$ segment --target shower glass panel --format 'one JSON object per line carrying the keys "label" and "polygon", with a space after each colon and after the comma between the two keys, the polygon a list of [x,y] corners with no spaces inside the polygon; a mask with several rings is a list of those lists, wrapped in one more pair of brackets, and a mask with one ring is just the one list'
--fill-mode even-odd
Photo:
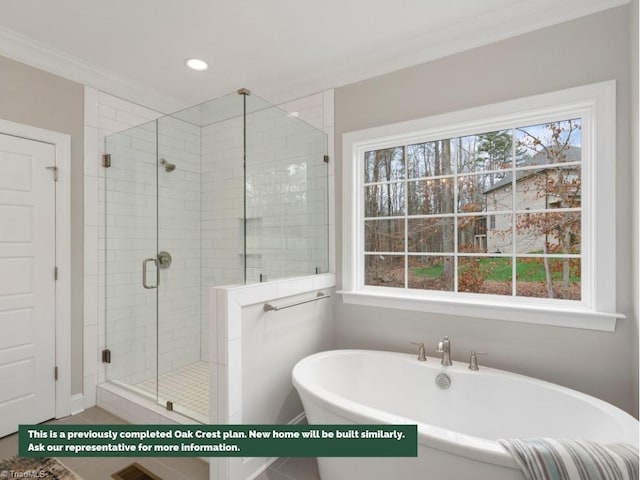
{"label": "shower glass panel", "polygon": [[[171,266],[160,270],[161,283],[158,292],[158,403],[165,407],[169,401],[173,410],[205,423],[209,416],[208,290],[211,286],[244,283],[242,206],[243,196],[243,96],[231,94],[158,119],[158,252],[167,252],[172,258]],[[176,167],[167,169],[160,164],[164,163]],[[224,249],[225,244],[231,246],[231,252]]]}
{"label": "shower glass panel", "polygon": [[247,96],[246,136],[246,249],[246,271],[248,283],[328,272],[328,163],[324,161],[327,150],[327,137],[325,133],[255,95]]}
{"label": "shower glass panel", "polygon": [[[107,137],[105,142],[106,152],[111,155],[112,165],[105,172],[103,191],[105,202],[105,317],[105,345],[109,348],[111,360],[106,369],[107,378],[111,381],[126,386],[134,386],[157,376],[157,291],[155,287],[158,281],[155,261],[157,249],[157,127],[155,121]],[[157,394],[154,388],[139,392],[155,400]]]}
{"label": "shower glass panel", "polygon": [[211,286],[250,283],[328,271],[327,166],[323,159],[327,149],[326,134],[253,95],[234,93],[107,137],[105,141],[106,152],[111,155],[111,166],[105,169],[105,181],[102,187],[105,201],[105,345],[112,355],[106,366],[106,378],[199,422],[216,422],[209,415],[209,376],[208,293]]}

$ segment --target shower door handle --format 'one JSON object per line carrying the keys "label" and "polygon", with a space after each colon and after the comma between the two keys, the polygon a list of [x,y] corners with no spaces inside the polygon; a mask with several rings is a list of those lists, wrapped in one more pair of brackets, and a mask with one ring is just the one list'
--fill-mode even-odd
{"label": "shower door handle", "polygon": [[[143,260],[142,279],[143,287],[146,289],[153,289],[158,288],[160,281],[160,275],[158,265],[158,260],[155,258],[148,258]],[[146,279],[147,281],[147,266],[148,262],[154,262],[156,269],[156,285],[148,285]]]}

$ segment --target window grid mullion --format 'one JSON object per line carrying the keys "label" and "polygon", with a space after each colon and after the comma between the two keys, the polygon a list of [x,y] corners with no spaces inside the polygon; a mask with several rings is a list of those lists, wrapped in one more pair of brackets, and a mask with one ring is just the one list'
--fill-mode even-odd
{"label": "window grid mullion", "polygon": [[516,128],[515,126],[511,128],[511,137],[512,143],[511,148],[512,152],[511,153],[512,157],[511,162],[512,188],[512,203],[511,207],[512,213],[512,222],[511,220],[512,230],[512,283],[511,287],[513,297],[517,296],[517,284],[516,277],[517,273],[516,256],[516,209],[516,190],[517,186],[516,171]]}
{"label": "window grid mullion", "polygon": [[[513,213],[517,215],[528,214],[561,213],[581,213],[582,207],[568,207],[566,208],[552,208],[542,209],[520,210],[511,210],[505,211],[493,210],[482,212],[459,212],[457,217],[468,217],[492,215],[509,215]],[[373,217],[364,217],[365,221],[404,219],[405,216],[411,219],[420,219],[453,218],[453,213],[445,213],[443,214],[406,215],[404,215]]]}
{"label": "window grid mullion", "polygon": [[[454,190],[454,202],[453,206],[454,218],[454,249],[453,247],[454,255],[454,292],[458,292],[458,243],[458,160],[457,158],[453,166],[453,178],[452,187]],[[460,150],[456,149],[458,155]],[[449,160],[451,162],[451,154]]]}
{"label": "window grid mullion", "polygon": [[408,174],[407,145],[403,145],[404,165],[404,233],[404,288],[408,290],[408,267],[409,269],[408,260],[408,210],[409,206],[408,201],[408,181],[407,183]]}
{"label": "window grid mullion", "polygon": [[[546,164],[523,166],[516,166],[516,170],[521,171],[531,171],[542,170],[550,168],[554,168],[559,165],[563,167],[581,166],[583,162],[577,161],[572,161],[570,162],[563,162],[556,164]],[[511,170],[512,166],[506,169],[491,169],[480,171],[460,172],[459,177],[471,177],[489,174],[494,174],[505,173]],[[453,177],[451,175],[436,175],[428,177],[416,177],[409,179],[405,179],[409,182],[416,182],[434,180],[440,180]],[[364,182],[364,187],[384,185],[392,183],[397,183],[402,180],[395,179],[393,180],[384,180],[376,182]]]}

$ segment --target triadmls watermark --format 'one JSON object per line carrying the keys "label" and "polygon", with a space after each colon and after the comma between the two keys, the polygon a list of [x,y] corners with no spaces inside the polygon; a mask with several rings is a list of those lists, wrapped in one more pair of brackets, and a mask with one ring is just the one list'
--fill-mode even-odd
{"label": "triadmls watermark", "polygon": [[38,479],[47,477],[47,472],[44,470],[30,469],[32,470],[14,470],[6,469],[4,470],[0,470],[0,479],[4,480],[7,479]]}

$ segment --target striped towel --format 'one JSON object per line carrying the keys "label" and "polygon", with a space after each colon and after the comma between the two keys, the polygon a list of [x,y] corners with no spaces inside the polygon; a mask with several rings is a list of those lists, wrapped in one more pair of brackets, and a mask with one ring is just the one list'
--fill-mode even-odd
{"label": "striped towel", "polygon": [[630,445],[622,443],[603,445],[595,442],[582,440],[561,440],[545,438],[533,439],[502,439],[498,441],[512,456],[516,462],[520,466],[528,480],[638,480],[639,461],[638,450]]}

